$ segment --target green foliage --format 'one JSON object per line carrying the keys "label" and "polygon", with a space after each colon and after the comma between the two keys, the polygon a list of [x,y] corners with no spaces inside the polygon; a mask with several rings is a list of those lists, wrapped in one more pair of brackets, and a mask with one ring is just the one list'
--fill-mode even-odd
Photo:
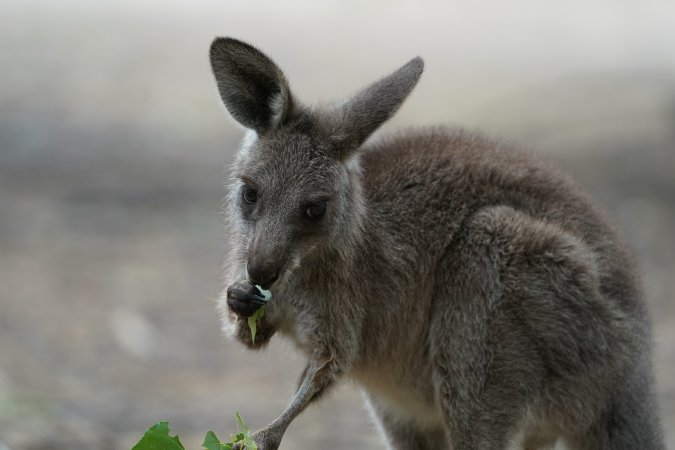
{"label": "green foliage", "polygon": [[208,432],[202,445],[207,450],[232,450],[235,443],[240,443],[244,445],[247,450],[257,450],[257,446],[251,436],[251,432],[249,428],[245,423],[237,411],[236,416],[239,432],[235,435],[231,435],[231,439],[230,442],[222,443],[212,431]]}
{"label": "green foliage", "polygon": [[[169,426],[168,422],[164,421],[156,424],[149,428],[141,439],[131,450],[185,450],[177,435],[173,437],[169,435]],[[235,443],[241,443],[248,450],[257,450],[257,446],[251,436],[251,431],[237,411],[236,416],[237,424],[239,431],[236,435],[230,435],[230,442],[221,442],[217,437],[213,431],[208,431],[202,444],[202,447],[207,450],[232,450]]]}
{"label": "green foliage", "polygon": [[169,427],[168,422],[164,421],[158,423],[147,429],[144,435],[141,439],[131,450],[185,450],[177,435],[172,437],[169,434]]}
{"label": "green foliage", "polygon": [[249,428],[244,421],[237,411],[235,414],[238,426],[240,433],[236,436],[243,435],[241,440],[248,450],[257,450],[257,446],[253,440],[251,436],[251,432]]}
{"label": "green foliage", "polygon": [[265,301],[269,301],[271,299],[272,295],[272,293],[268,290],[263,289],[261,286],[257,285],[254,287],[256,287],[264,299]]}
{"label": "green foliage", "polygon": [[261,306],[257,311],[247,319],[249,327],[251,332],[252,338],[253,343],[255,343],[255,339],[257,331],[257,321],[263,317],[265,310],[265,306]]}
{"label": "green foliage", "polygon": [[[251,332],[252,338],[252,342],[255,343],[255,338],[257,331],[257,323],[263,316],[265,312],[265,306],[261,306],[252,316],[250,316],[247,320]],[[257,285],[254,287],[256,287],[266,302],[271,299],[272,295],[270,291],[263,289],[261,286]]]}
{"label": "green foliage", "polygon": [[[185,450],[177,435],[173,437],[169,435],[169,426],[168,422],[164,421],[156,424],[149,428],[141,439],[131,450]],[[202,447],[207,450],[233,450],[234,445],[238,443],[242,445],[248,450],[257,450],[258,448],[252,438],[250,429],[237,411],[235,415],[239,432],[235,435],[230,435],[230,442],[221,442],[213,431],[208,431],[202,444]],[[251,333],[254,343],[257,331],[257,322],[264,316],[265,310],[265,306],[261,306],[253,315],[248,318],[248,323]],[[272,296],[271,292],[263,289],[259,286],[256,286],[260,292],[265,301],[269,301]]]}

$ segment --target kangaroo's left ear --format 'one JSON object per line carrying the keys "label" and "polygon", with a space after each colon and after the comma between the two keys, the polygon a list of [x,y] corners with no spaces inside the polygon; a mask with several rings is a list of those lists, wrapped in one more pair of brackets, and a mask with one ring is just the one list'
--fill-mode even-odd
{"label": "kangaroo's left ear", "polygon": [[369,136],[395,113],[415,86],[423,71],[424,63],[421,57],[416,57],[394,72],[367,87],[359,92],[329,115],[329,118],[333,144],[340,156],[344,158],[363,143]]}
{"label": "kangaroo's left ear", "polygon": [[289,85],[283,73],[271,59],[252,46],[236,39],[220,37],[214,40],[210,48],[210,59],[212,68],[222,100],[230,113],[239,123],[261,135],[279,125],[292,109],[292,100]]}

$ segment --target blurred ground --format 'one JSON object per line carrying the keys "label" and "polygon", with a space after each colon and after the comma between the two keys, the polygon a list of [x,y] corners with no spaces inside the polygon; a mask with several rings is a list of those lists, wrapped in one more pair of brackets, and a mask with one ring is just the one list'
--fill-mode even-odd
{"label": "blurred ground", "polygon": [[[240,411],[253,428],[266,424],[283,409],[303,365],[291,348],[277,341],[264,353],[251,354],[222,339],[213,308],[224,244],[220,213],[222,172],[241,134],[220,108],[205,54],[213,35],[230,34],[258,45],[280,62],[300,98],[310,102],[340,98],[420,53],[426,59],[426,72],[415,94],[385,131],[406,124],[459,124],[519,142],[558,161],[578,177],[617,220],[640,257],[655,328],[658,395],[669,445],[675,449],[675,90],[675,6],[670,2],[571,2],[554,6],[532,1],[509,2],[508,8],[473,2],[298,2],[206,2],[196,5],[174,2],[0,1],[0,189],[0,449],[75,449],[128,450],[150,424],[166,418],[190,448],[197,449],[206,430],[233,431],[233,411]],[[281,448],[382,448],[362,408],[356,391],[348,385],[293,423]]]}

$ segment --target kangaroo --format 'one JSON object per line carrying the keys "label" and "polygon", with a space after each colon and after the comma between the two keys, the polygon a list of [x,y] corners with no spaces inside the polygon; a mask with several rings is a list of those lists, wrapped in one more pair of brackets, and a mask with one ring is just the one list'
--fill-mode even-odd
{"label": "kangaroo", "polygon": [[[291,340],[308,361],[291,402],[278,418],[252,436],[260,450],[277,449],[291,421],[340,381],[347,378],[361,388],[368,408],[390,449],[547,449],[559,441],[572,449],[653,450],[664,449],[652,384],[650,321],[633,260],[613,225],[574,181],[537,157],[476,133],[442,128],[412,130],[390,137],[367,140],[398,109],[421,77],[424,61],[418,57],[341,103],[312,109],[293,96],[283,73],[271,59],[249,44],[230,38],[215,38],[210,49],[210,61],[220,95],[231,116],[248,130],[232,165],[226,209],[230,242],[225,268],[226,288],[217,300],[225,333],[253,350],[263,348],[277,332]],[[258,285],[272,293],[253,342],[247,320],[260,306]]]}

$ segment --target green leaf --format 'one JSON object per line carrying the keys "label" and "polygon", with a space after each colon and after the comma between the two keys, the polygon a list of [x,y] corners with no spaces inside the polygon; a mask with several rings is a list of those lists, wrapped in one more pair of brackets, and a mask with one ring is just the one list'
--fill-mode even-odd
{"label": "green leaf", "polygon": [[207,450],[223,450],[224,446],[216,436],[214,432],[208,431],[202,444],[202,446]]}
{"label": "green leaf", "polygon": [[244,421],[238,411],[237,413],[236,411],[235,416],[237,421],[237,425],[239,430],[241,433],[240,434],[246,435],[250,435],[250,430],[249,428]]}
{"label": "green leaf", "polygon": [[238,434],[243,434],[243,443],[246,447],[247,450],[258,450],[257,444],[253,440],[251,436],[251,432],[249,428],[244,421],[238,412],[235,413],[238,426],[240,433]]}
{"label": "green leaf", "polygon": [[158,423],[147,429],[144,435],[141,439],[131,450],[185,450],[177,435],[173,437],[169,435],[169,426],[168,422],[164,421]]}
{"label": "green leaf", "polygon": [[272,295],[271,291],[263,289],[260,285],[255,285],[255,286],[263,297],[265,301],[269,301],[271,299]]}
{"label": "green leaf", "polygon": [[241,433],[241,432],[234,435],[232,437],[232,442],[235,443],[244,440],[244,433]]}
{"label": "green leaf", "polygon": [[245,435],[243,442],[246,448],[246,450],[258,450],[257,444],[255,443],[250,435]]}
{"label": "green leaf", "polygon": [[[156,424],[149,428],[141,439],[131,450],[185,450],[177,435],[173,437],[169,435],[169,426],[168,422],[164,421]],[[246,450],[259,450],[251,436],[250,430],[237,411],[236,416],[237,424],[239,431],[236,435],[231,436],[232,442],[223,443],[219,440],[213,431],[208,431],[201,446],[207,450],[232,450],[235,443],[241,442],[246,448]]]}
{"label": "green leaf", "polygon": [[263,317],[265,310],[265,306],[261,306],[259,309],[254,312],[255,313],[248,318],[248,324],[251,332],[252,338],[252,342],[255,343],[255,338],[257,331],[257,322]]}

